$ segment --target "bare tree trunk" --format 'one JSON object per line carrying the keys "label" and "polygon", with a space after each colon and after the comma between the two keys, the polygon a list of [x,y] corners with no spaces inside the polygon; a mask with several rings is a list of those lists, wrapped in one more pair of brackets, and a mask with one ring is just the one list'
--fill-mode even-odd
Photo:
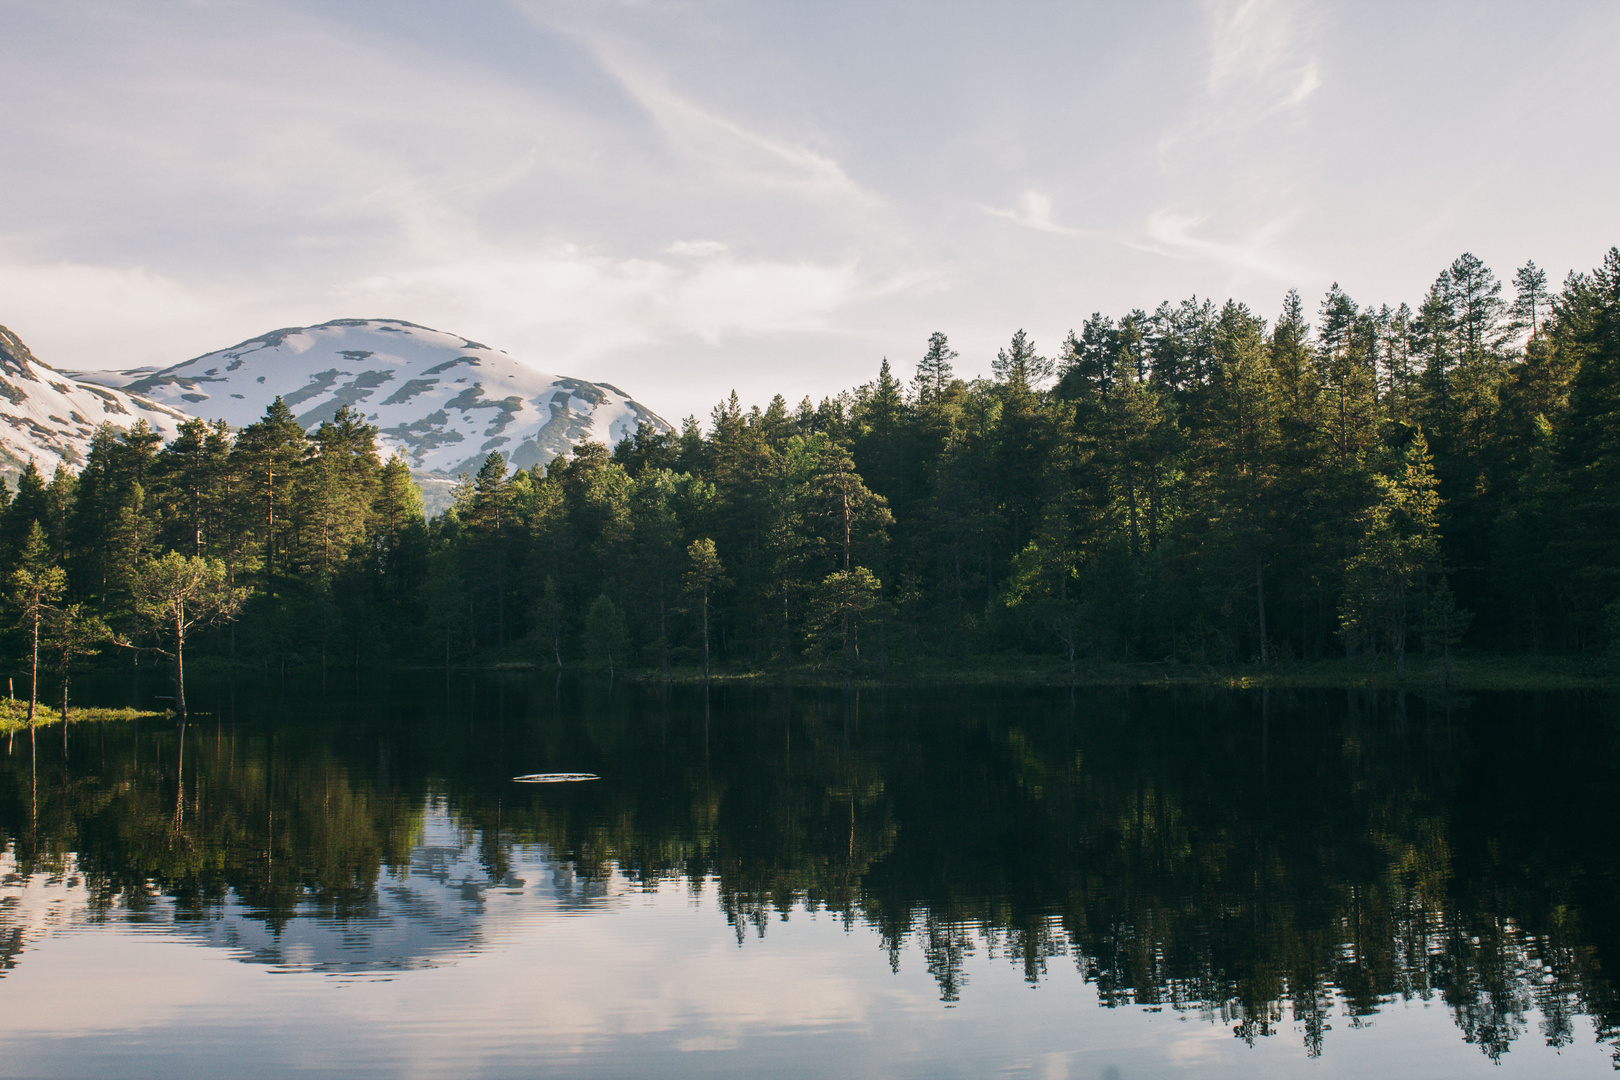
{"label": "bare tree trunk", "polygon": [[841,661],[843,685],[847,691],[850,685],[852,621],[850,613],[846,611],[843,616],[843,635]]}
{"label": "bare tree trunk", "polygon": [[32,618],[31,683],[29,705],[27,715],[27,724],[32,729],[34,725],[37,701],[37,686],[39,647],[40,619],[38,608],[38,599],[36,596],[35,607]]}
{"label": "bare tree trunk", "polygon": [[1269,663],[1268,646],[1268,637],[1264,588],[1263,565],[1263,557],[1257,554],[1255,564],[1255,575],[1259,631],[1259,646],[1260,660],[1263,665]]}
{"label": "bare tree trunk", "polygon": [[183,729],[187,716],[185,699],[183,665],[184,633],[183,613],[176,620],[176,637],[174,659],[175,682],[176,692],[175,697],[176,709]]}
{"label": "bare tree trunk", "polygon": [[703,625],[703,674],[706,685],[709,681],[710,677],[710,641],[708,599],[707,591],[705,587],[702,597]]}
{"label": "bare tree trunk", "polygon": [[669,668],[669,656],[666,623],[666,608],[664,596],[664,583],[660,577],[659,592],[659,627],[660,667],[663,681],[667,683],[670,677]]}

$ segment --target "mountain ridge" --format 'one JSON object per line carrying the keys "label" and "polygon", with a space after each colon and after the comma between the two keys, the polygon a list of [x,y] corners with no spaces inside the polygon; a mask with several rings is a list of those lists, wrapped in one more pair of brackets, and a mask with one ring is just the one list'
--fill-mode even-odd
{"label": "mountain ridge", "polygon": [[588,439],[612,445],[645,422],[660,430],[672,430],[669,423],[615,385],[545,373],[477,341],[403,320],[345,318],[305,327],[284,327],[162,369],[72,373],[79,381],[129,393],[208,420],[221,419],[237,429],[257,419],[278,395],[307,430],[334,415],[340,406],[349,405],[378,427],[381,450],[402,449],[421,479],[444,478],[477,468],[490,451],[500,449],[513,468],[541,464]]}
{"label": "mountain ridge", "polygon": [[0,325],[0,474],[16,474],[32,459],[47,477],[59,463],[75,470],[85,461],[93,431],[104,421],[125,429],[144,419],[167,439],[173,438],[189,414],[127,390],[86,381],[39,360],[14,332]]}

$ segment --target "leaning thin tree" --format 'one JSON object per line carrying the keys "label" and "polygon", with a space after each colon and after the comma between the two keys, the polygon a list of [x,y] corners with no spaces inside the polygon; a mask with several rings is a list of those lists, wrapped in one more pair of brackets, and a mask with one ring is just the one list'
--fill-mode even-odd
{"label": "leaning thin tree", "polygon": [[187,716],[184,687],[184,651],[187,638],[191,631],[235,618],[250,590],[231,586],[223,561],[171,552],[161,558],[147,561],[134,576],[135,614],[147,632],[165,644],[141,647],[121,638],[121,646],[147,649],[170,659],[174,666],[176,712],[183,725]]}
{"label": "leaning thin tree", "polygon": [[112,632],[99,616],[86,611],[83,604],[74,603],[56,607],[48,613],[48,633],[42,645],[51,655],[61,678],[61,707],[64,759],[67,752],[69,709],[69,688],[73,665],[81,659],[97,655],[104,643],[113,638]]}
{"label": "leaning thin tree", "polygon": [[26,722],[30,735],[31,755],[36,755],[35,715],[38,701],[38,679],[41,630],[52,609],[51,602],[57,599],[65,589],[66,577],[63,570],[50,564],[48,548],[44,534],[37,522],[33,522],[22,549],[18,568],[11,574],[9,599],[20,615],[19,624],[31,640],[30,691]]}

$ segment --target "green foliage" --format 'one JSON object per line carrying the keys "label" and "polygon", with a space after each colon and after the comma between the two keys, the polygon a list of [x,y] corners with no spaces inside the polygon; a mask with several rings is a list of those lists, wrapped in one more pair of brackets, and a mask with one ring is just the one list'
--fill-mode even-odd
{"label": "green foliage", "polygon": [[1416,431],[1396,455],[1390,475],[1374,475],[1376,499],[1361,515],[1359,540],[1345,567],[1345,583],[1341,600],[1341,630],[1347,650],[1354,652],[1361,648],[1386,649],[1400,664],[1404,658],[1410,618],[1427,575],[1437,569],[1440,556],[1437,515],[1439,500],[1428,446],[1421,431]]}

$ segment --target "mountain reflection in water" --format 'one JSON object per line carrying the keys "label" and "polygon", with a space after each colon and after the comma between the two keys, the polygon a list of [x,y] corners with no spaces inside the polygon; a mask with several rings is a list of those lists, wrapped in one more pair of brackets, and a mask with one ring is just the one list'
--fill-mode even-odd
{"label": "mountain reflection in water", "polygon": [[[1333,1057],[1334,1023],[1358,1027],[1397,1001],[1433,1001],[1486,1057],[1498,1061],[1524,1040],[1601,1056],[1620,1044],[1620,1002],[1610,977],[1620,963],[1620,882],[1611,807],[1620,772],[1613,701],[1573,695],[1482,695],[1464,699],[1361,693],[888,690],[846,695],[777,690],[677,691],[573,686],[519,678],[388,680],[329,694],[289,685],[223,685],[187,692],[212,713],[180,735],[171,723],[74,727],[69,759],[43,737],[36,796],[25,751],[0,757],[0,960],[8,972],[55,930],[137,922],[280,969],[370,976],[439,965],[500,945],[531,921],[571,915],[615,919],[625,896],[655,888],[714,897],[739,947],[798,911],[824,912],[873,936],[895,969],[919,954],[947,1006],[971,997],[986,965],[1011,963],[1035,986],[1064,964],[1079,971],[1104,1007],[1144,1006],[1217,1018],[1247,1043],[1291,1032],[1310,1056]],[[514,774],[595,772],[591,784],[517,785]],[[878,955],[870,979],[888,975]]]}

